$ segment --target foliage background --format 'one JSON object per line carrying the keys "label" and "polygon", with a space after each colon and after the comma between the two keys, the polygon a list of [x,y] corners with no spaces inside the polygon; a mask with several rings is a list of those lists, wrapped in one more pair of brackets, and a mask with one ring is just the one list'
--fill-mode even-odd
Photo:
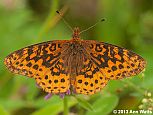
{"label": "foliage background", "polygon": [[94,24],[104,16],[108,21],[99,24],[82,35],[82,39],[92,39],[102,41],[121,46],[134,51],[139,54],[147,60],[147,66],[144,75],[140,74],[137,76],[123,80],[115,81],[110,81],[108,85],[99,93],[92,96],[86,96],[80,95],[67,97],[69,113],[74,114],[85,115],[100,114],[111,115],[114,109],[129,109],[136,110],[140,109],[151,110],[153,109],[152,95],[153,87],[152,85],[153,81],[152,73],[153,65],[153,55],[152,51],[153,47],[153,0],[77,0],[6,0],[1,0],[0,3],[0,114],[5,115],[30,115],[28,114],[37,115],[46,114],[50,115],[59,114],[63,114],[63,100],[58,97],[60,96],[54,96],[47,101],[43,99],[46,94],[35,86],[35,81],[25,77],[11,74],[4,66],[3,61],[6,56],[13,51],[31,44],[49,40],[58,40],[71,39],[71,32],[63,22],[58,17],[55,11],[62,8],[65,12],[64,17],[72,27],[79,26],[82,30]]}

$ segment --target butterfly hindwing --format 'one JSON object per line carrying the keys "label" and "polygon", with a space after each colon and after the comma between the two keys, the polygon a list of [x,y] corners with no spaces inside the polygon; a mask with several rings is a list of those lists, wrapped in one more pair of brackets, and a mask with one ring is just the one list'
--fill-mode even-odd
{"label": "butterfly hindwing", "polygon": [[105,75],[100,71],[99,70],[98,66],[94,63],[90,59],[87,55],[85,58],[86,58],[83,63],[83,65],[82,63],[83,67],[80,73],[76,76],[74,88],[75,88],[76,93],[84,94],[88,95],[95,94],[95,93],[100,91],[100,89],[101,89],[107,84],[108,80],[107,80]]}

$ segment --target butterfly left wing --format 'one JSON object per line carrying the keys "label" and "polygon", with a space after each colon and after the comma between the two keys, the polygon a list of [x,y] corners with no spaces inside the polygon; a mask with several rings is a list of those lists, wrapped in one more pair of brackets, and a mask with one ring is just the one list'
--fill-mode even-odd
{"label": "butterfly left wing", "polygon": [[59,93],[63,93],[69,90],[70,83],[69,82],[69,77],[68,73],[65,72],[63,65],[63,59],[60,58],[61,53],[64,49],[67,50],[68,46],[64,43],[68,42],[63,40],[59,41],[50,41],[33,45],[23,48],[12,53],[5,58],[4,62],[7,68],[12,72],[18,74],[27,76],[35,79],[38,85],[43,88],[44,91],[45,89],[45,92],[58,94]]}

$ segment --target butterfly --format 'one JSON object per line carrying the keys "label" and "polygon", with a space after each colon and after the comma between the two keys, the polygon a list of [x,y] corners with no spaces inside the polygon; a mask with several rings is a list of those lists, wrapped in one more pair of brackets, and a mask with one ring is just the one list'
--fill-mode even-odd
{"label": "butterfly", "polygon": [[90,95],[94,94],[98,92],[106,86],[109,80],[115,80],[137,75],[144,69],[146,65],[146,61],[142,57],[135,53],[131,51],[121,47],[103,42],[92,40],[84,40],[80,39],[80,31],[78,27],[75,27],[73,33],[72,40],[59,40],[49,41],[29,46],[16,51],[12,53],[5,58],[4,63],[9,70],[14,73],[30,77],[35,79],[37,84],[46,92],[50,94],[68,94],[73,93]]}

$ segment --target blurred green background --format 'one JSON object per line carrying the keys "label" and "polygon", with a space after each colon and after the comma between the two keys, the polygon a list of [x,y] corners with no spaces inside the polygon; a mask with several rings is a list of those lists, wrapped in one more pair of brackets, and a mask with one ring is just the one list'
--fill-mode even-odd
{"label": "blurred green background", "polygon": [[26,46],[48,40],[67,40],[71,39],[71,35],[72,33],[64,23],[60,20],[55,11],[61,8],[64,13],[64,17],[72,27],[78,26],[82,30],[94,24],[102,18],[106,18],[105,22],[100,23],[95,27],[88,31],[82,34],[81,39],[90,39],[102,41],[121,46],[134,51],[146,59],[147,63],[146,71],[144,73],[134,77],[122,80],[114,81],[110,81],[106,87],[99,93],[91,96],[80,95],[67,97],[68,106],[69,114],[74,115],[112,115],[114,110],[119,110],[123,109],[132,110],[137,110],[141,109],[148,110],[153,110],[153,102],[152,98],[153,84],[153,79],[152,75],[153,69],[153,0],[76,0],[1,0],[0,3],[0,115],[50,115],[63,114],[64,108],[63,99],[59,98],[59,96],[54,96],[48,100],[44,100],[45,93],[36,87],[34,79],[30,79],[26,77],[12,74],[6,69],[3,63],[5,56],[14,51]]}

